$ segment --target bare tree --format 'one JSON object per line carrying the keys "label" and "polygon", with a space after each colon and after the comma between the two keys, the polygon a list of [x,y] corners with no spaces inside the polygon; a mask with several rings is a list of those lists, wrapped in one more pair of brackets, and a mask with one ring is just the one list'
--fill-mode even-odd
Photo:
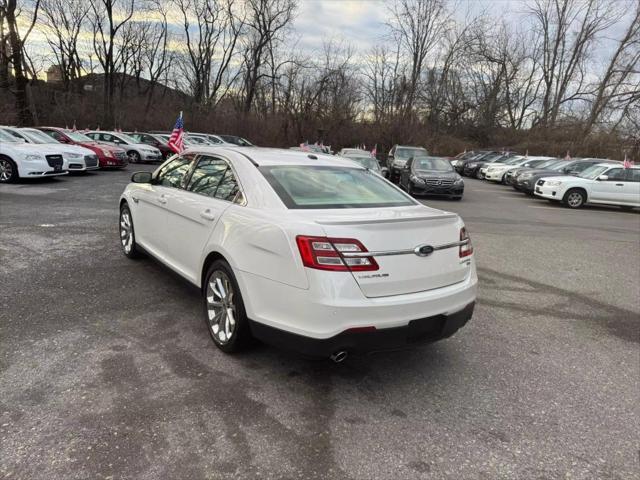
{"label": "bare tree", "polygon": [[588,117],[585,122],[584,133],[588,135],[609,106],[615,106],[616,110],[625,112],[629,103],[638,101],[640,90],[638,83],[640,59],[640,2],[635,2],[635,9],[628,27],[624,32],[610,58],[604,74],[595,89]]}
{"label": "bare tree", "polygon": [[553,126],[564,104],[583,97],[583,88],[585,83],[586,67],[585,63],[589,55],[589,47],[593,45],[598,35],[614,24],[617,19],[615,15],[615,3],[608,0],[532,0],[530,14],[536,32],[540,40],[540,65],[542,76],[542,92],[541,111],[537,123],[543,126]]}
{"label": "bare tree", "polygon": [[419,87],[419,83],[424,71],[427,58],[438,46],[441,39],[451,20],[451,12],[447,10],[445,0],[396,0],[391,7],[391,21],[389,25],[394,35],[395,40],[400,44],[409,61],[408,93],[406,98],[405,109],[407,113],[412,109]]}
{"label": "bare tree", "polygon": [[9,51],[7,56],[9,64],[13,70],[15,87],[14,90],[16,110],[18,121],[21,125],[31,125],[34,121],[34,112],[30,110],[27,88],[28,86],[28,80],[25,70],[26,61],[25,58],[25,44],[37,21],[40,4],[40,0],[35,0],[32,10],[25,12],[31,17],[26,20],[27,28],[25,32],[21,35],[19,28],[19,17],[22,12],[17,9],[17,0],[0,0],[0,18],[6,22],[8,32],[7,35]]}
{"label": "bare tree", "polygon": [[87,0],[43,0],[42,8],[44,15],[44,22],[46,26],[45,35],[50,46],[62,75],[62,80],[67,91],[71,90],[71,86],[82,74],[82,62],[78,48],[79,37],[83,31],[91,6]]}
{"label": "bare tree", "polygon": [[297,5],[296,0],[246,0],[247,18],[247,43],[244,55],[244,65],[245,69],[243,85],[244,89],[243,112],[249,112],[253,103],[258,82],[265,74],[262,69],[268,55],[269,50],[275,48],[276,43],[281,39],[281,35],[290,24],[293,19]]}
{"label": "bare tree", "polygon": [[103,94],[103,125],[113,125],[114,120],[113,97],[115,86],[115,76],[118,52],[116,46],[118,33],[131,19],[136,7],[135,0],[91,0],[91,19],[94,51],[102,69],[104,77]]}

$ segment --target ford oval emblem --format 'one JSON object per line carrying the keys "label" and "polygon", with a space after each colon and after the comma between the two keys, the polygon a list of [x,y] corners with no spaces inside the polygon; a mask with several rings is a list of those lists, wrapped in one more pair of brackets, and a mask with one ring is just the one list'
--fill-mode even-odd
{"label": "ford oval emblem", "polygon": [[431,255],[433,253],[434,249],[431,245],[418,245],[414,250],[414,252],[417,256],[424,257]]}

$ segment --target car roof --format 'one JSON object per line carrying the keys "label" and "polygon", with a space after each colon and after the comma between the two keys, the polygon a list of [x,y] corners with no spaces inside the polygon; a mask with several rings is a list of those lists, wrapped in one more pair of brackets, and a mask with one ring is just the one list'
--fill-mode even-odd
{"label": "car roof", "polygon": [[232,152],[243,157],[247,158],[259,166],[297,165],[304,166],[340,166],[354,168],[354,162],[348,158],[313,152],[307,152],[288,149],[284,149],[261,147],[217,146],[206,146],[204,145],[191,147],[185,150],[185,153],[200,153],[223,154],[228,152]]}

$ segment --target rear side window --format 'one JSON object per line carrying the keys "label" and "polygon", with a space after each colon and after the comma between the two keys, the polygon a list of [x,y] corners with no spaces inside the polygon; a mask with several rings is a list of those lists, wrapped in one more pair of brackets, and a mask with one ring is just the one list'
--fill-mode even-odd
{"label": "rear side window", "polygon": [[354,168],[326,166],[277,166],[263,167],[259,169],[286,206],[291,209],[320,209],[365,208],[404,206],[416,205],[416,203],[376,174],[366,170]]}
{"label": "rear side window", "polygon": [[640,169],[630,169],[628,172],[629,178],[628,176],[628,181],[635,182],[640,182]]}
{"label": "rear side window", "polygon": [[156,178],[156,182],[161,185],[164,186],[176,188],[182,188],[185,177],[189,170],[191,162],[191,156],[182,156],[174,159],[162,167]]}

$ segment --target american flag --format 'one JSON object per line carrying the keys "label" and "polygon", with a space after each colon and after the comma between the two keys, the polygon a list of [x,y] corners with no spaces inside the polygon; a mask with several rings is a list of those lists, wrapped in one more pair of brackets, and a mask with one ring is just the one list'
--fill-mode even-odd
{"label": "american flag", "polygon": [[179,154],[184,150],[184,127],[182,115],[182,112],[181,112],[175,124],[172,132],[168,142],[168,146],[175,152]]}
{"label": "american flag", "polygon": [[372,149],[370,153],[372,157],[376,158],[377,154],[377,145],[376,143],[373,149]]}
{"label": "american flag", "polygon": [[630,168],[634,166],[634,162],[629,160],[628,159],[626,153],[625,154],[623,165],[624,170],[625,169]]}

